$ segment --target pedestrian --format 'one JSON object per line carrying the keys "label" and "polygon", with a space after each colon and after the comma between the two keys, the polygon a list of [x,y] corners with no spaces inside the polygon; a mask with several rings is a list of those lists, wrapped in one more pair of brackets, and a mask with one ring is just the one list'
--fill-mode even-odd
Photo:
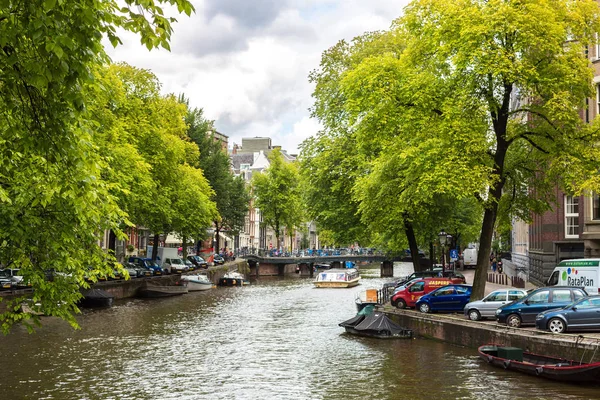
{"label": "pedestrian", "polygon": [[492,261],[492,269],[494,273],[496,272],[497,264],[497,260],[495,256]]}

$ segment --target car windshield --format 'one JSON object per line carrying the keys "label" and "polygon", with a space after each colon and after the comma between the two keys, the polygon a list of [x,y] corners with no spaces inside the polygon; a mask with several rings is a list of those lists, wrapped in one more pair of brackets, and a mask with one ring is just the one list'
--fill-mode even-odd
{"label": "car windshield", "polygon": [[179,259],[171,259],[170,262],[172,264],[176,264],[180,265],[183,264],[183,261]]}

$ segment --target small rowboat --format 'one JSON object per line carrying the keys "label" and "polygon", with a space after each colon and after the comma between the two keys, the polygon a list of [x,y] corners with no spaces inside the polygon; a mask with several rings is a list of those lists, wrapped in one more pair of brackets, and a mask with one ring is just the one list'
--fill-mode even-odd
{"label": "small rowboat", "polygon": [[519,348],[509,347],[503,347],[495,345],[483,345],[478,348],[478,352],[481,359],[494,366],[502,368],[558,381],[569,382],[579,382],[600,383],[600,362],[587,363],[559,358],[544,356],[526,352]]}

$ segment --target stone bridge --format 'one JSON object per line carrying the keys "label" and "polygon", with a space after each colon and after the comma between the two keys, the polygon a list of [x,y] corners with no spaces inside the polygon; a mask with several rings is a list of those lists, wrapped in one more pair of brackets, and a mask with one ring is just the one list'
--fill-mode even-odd
{"label": "stone bridge", "polygon": [[254,255],[246,255],[241,257],[246,259],[250,267],[251,274],[256,276],[275,275],[282,276],[288,273],[292,273],[296,272],[296,266],[299,266],[301,275],[313,277],[313,268],[315,264],[325,263],[330,264],[332,268],[342,268],[347,260],[357,264],[362,263],[370,263],[381,262],[381,277],[389,277],[393,276],[393,261],[389,256],[381,255],[344,255],[322,256],[290,257],[270,257]]}

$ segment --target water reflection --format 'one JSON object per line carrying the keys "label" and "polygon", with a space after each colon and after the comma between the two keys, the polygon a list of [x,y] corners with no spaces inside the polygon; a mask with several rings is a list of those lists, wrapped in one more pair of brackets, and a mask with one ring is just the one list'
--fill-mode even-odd
{"label": "water reflection", "polygon": [[345,334],[337,324],[355,314],[354,298],[364,287],[379,286],[384,282],[375,270],[370,273],[363,271],[364,280],[361,286],[349,289],[315,289],[309,278],[261,279],[248,287],[223,288],[162,300],[129,300],[121,302],[111,309],[86,313],[78,318],[83,329],[75,331],[58,320],[44,319],[44,329],[31,336],[20,328],[1,340],[0,352],[5,380],[0,387],[0,398],[71,399],[355,399],[455,399],[502,399],[559,397],[569,399],[595,398],[597,389],[566,385],[513,374],[480,363],[475,351],[423,339],[390,341],[355,337]]}

